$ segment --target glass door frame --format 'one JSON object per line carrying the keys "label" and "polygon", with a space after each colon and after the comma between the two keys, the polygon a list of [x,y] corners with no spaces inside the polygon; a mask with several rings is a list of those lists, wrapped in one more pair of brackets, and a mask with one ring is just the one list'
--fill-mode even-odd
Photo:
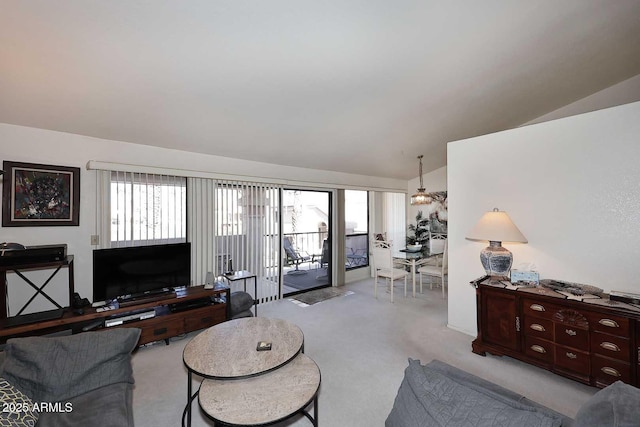
{"label": "glass door frame", "polygon": [[[285,201],[284,192],[289,191],[294,191],[318,193],[322,193],[326,196],[327,204],[327,231],[318,232],[326,235],[328,257],[326,278],[322,283],[316,286],[284,293],[286,275],[285,268],[290,266],[283,261],[288,258],[283,243],[281,246],[281,253],[280,260],[282,260],[280,267],[280,274],[281,278],[280,283],[282,297],[288,297],[313,290],[333,286],[333,271],[334,235],[333,212],[335,191],[331,189],[317,188],[293,187],[284,187],[281,189],[280,204],[280,228],[281,242],[283,242],[286,236],[294,233],[285,233],[284,227],[285,219]],[[313,264],[321,261],[322,252],[320,249],[320,253],[312,254],[308,254],[313,258],[308,261]],[[303,232],[299,234],[316,233],[314,232]]]}

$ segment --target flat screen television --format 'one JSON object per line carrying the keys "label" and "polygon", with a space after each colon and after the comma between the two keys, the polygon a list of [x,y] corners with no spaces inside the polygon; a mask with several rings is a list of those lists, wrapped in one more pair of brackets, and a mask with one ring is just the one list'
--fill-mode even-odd
{"label": "flat screen television", "polygon": [[93,301],[108,301],[121,297],[138,297],[147,294],[154,294],[171,291],[175,287],[189,286],[191,279],[190,273],[191,259],[190,243],[178,243],[120,248],[98,249],[93,251]]}

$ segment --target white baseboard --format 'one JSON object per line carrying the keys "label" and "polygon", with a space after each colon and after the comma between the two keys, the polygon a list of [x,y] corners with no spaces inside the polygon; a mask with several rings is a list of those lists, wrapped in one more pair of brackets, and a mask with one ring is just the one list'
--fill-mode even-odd
{"label": "white baseboard", "polygon": [[458,332],[460,332],[475,338],[476,336],[477,338],[477,331],[470,331],[463,329],[457,327],[452,325],[449,323],[447,323],[447,327]]}

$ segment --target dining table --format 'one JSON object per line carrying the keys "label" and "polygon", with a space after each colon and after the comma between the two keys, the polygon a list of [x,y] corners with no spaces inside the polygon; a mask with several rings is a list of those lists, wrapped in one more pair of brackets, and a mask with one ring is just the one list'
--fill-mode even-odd
{"label": "dining table", "polygon": [[437,260],[437,257],[441,256],[442,252],[432,253],[427,246],[423,246],[420,250],[401,249],[399,250],[400,254],[396,254],[393,258],[396,263],[409,266],[412,278],[412,296],[416,297],[416,271],[420,266],[431,263]]}

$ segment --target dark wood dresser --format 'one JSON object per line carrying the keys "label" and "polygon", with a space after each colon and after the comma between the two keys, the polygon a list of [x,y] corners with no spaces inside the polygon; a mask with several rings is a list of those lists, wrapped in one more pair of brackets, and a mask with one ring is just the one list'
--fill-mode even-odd
{"label": "dark wood dresser", "polygon": [[593,386],[604,387],[618,380],[640,387],[640,309],[632,305],[610,300],[606,297],[587,299],[583,301],[571,299],[561,293],[545,287],[514,287],[488,277],[484,277],[471,282],[476,289],[478,335],[472,344],[473,352],[482,355],[488,353],[496,355],[506,355],[551,371],[558,374]]}

